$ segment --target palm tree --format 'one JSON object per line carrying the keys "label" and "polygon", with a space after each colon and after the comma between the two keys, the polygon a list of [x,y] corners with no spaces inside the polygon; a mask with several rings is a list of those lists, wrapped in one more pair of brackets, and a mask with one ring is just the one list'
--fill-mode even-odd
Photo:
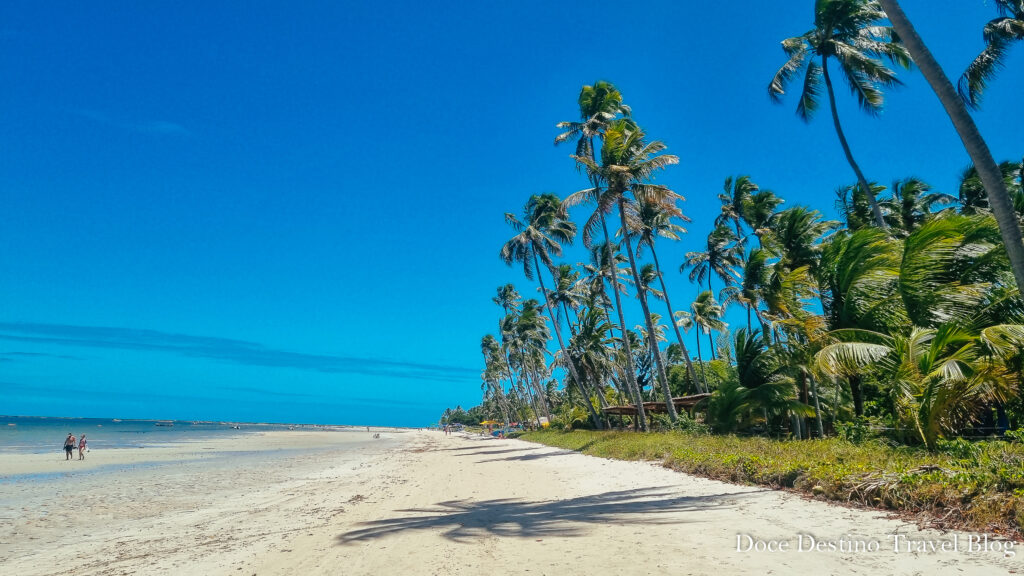
{"label": "palm tree", "polygon": [[987,46],[968,67],[960,79],[958,89],[960,96],[968,107],[975,109],[979,107],[983,93],[989,81],[995,77],[997,70],[1003,67],[1006,53],[1012,42],[1024,40],[1024,0],[994,0],[1001,17],[989,21],[983,29],[983,38]]}
{"label": "palm tree", "polygon": [[485,369],[483,375],[485,383],[496,395],[506,426],[509,421],[510,406],[505,395],[501,384],[503,369],[507,368],[501,347],[496,338],[492,334],[487,334],[482,338],[480,348],[485,360]]}
{"label": "palm tree", "polygon": [[581,393],[586,394],[582,388],[583,382],[577,372],[572,358],[567,352],[561,333],[560,325],[554,313],[543,278],[541,262],[551,271],[554,267],[551,255],[561,256],[561,243],[571,243],[576,233],[576,225],[569,221],[560,200],[553,194],[531,195],[524,209],[524,220],[520,221],[511,213],[505,213],[505,219],[518,234],[507,242],[500,251],[500,257],[509,266],[518,262],[523,264],[525,275],[532,281],[535,269],[548,313],[553,325],[565,365],[577,386],[581,387]]}
{"label": "palm tree", "polygon": [[[962,172],[958,189],[958,198],[961,213],[971,215],[981,213],[991,213],[988,198],[977,169],[972,165]],[[1003,161],[998,166],[1001,176],[1006,188],[1015,198],[1020,195],[1020,177],[1022,164],[1009,161]]]}
{"label": "palm tree", "polygon": [[576,156],[594,158],[593,138],[600,136],[606,127],[619,115],[629,117],[631,109],[622,102],[622,94],[608,81],[597,81],[593,86],[585,85],[581,90],[578,100],[581,121],[558,122],[557,127],[566,131],[555,138],[555,145],[577,138]]}
{"label": "palm tree", "polygon": [[742,251],[741,241],[735,236],[731,228],[720,224],[708,234],[705,251],[693,251],[686,253],[684,261],[680,268],[680,274],[689,269],[688,279],[699,286],[707,278],[708,289],[713,290],[710,279],[713,275],[718,276],[728,287],[738,279],[738,274],[735,269],[741,264],[740,255]]}
{"label": "palm tree", "polygon": [[1010,196],[997,165],[966,108],[964,103],[896,0],[880,0],[894,28],[947,112],[973,163],[977,168],[1002,237],[1018,289],[1024,289],[1024,242]]}
{"label": "palm tree", "polygon": [[[873,216],[867,195],[859,184],[855,184],[839,188],[834,192],[837,198],[836,205],[837,210],[842,216],[847,229],[853,231],[872,226]],[[877,198],[886,188],[872,181],[871,185],[871,195]]]}
{"label": "palm tree", "polygon": [[[672,222],[672,216],[677,217],[684,221],[689,221],[678,208],[672,205],[640,199],[636,206],[636,225],[638,229],[638,254],[643,247],[649,247],[654,263],[654,271],[659,281],[661,287],[659,299],[663,299],[668,310],[668,318],[674,318],[674,314],[654,244],[657,237],[679,240],[679,234],[687,232],[684,228]],[[693,382],[698,383],[689,353],[686,347],[678,326],[673,321],[672,324],[683,358],[689,376]],[[703,383],[704,392],[708,386]]]}
{"label": "palm tree", "polygon": [[750,194],[741,216],[759,240],[759,244],[763,244],[763,239],[770,230],[771,221],[775,214],[775,209],[785,201],[769,190],[756,190]]}
{"label": "palm tree", "polygon": [[[768,92],[773,101],[779,102],[790,82],[803,69],[803,87],[797,108],[797,115],[806,122],[810,120],[818,107],[822,80],[824,80],[835,129],[846,158],[863,190],[869,191],[870,187],[859,166],[854,159],[839,120],[833,87],[829,71],[829,60],[834,59],[848,82],[861,108],[869,114],[876,115],[882,108],[884,100],[882,89],[900,84],[893,70],[886,67],[879,58],[885,57],[895,64],[909,68],[910,58],[889,27],[879,24],[887,17],[876,0],[816,0],[814,28],[800,36],[789,38],[782,42],[782,47],[789,59],[778,71],[769,85]],[[867,194],[877,226],[887,227],[874,196]]]}
{"label": "palm tree", "polygon": [[901,230],[905,234],[911,233],[932,215],[937,205],[947,205],[952,203],[957,199],[953,196],[948,194],[932,192],[932,186],[917,178],[908,178],[894,182],[892,188],[893,194],[892,198],[884,203],[888,205],[888,211],[894,221],[893,227]]}
{"label": "palm tree", "polygon": [[[596,160],[594,153],[594,138],[603,137],[609,125],[619,116],[629,117],[630,108],[622,103],[621,93],[610,83],[599,81],[593,86],[583,86],[578,100],[581,123],[563,122],[557,126],[567,131],[555,138],[555,145],[567,141],[573,137],[577,138],[577,153],[573,156],[578,167],[586,165],[582,158],[594,165]],[[583,229],[583,239],[586,246],[591,247],[593,233],[599,224],[604,234],[604,245],[607,251],[606,260],[612,263],[615,259],[611,252],[611,243],[605,216],[610,208],[599,204],[598,209],[591,215]],[[632,359],[631,347],[628,339],[625,319],[622,308],[617,274],[610,272],[608,278],[611,283],[618,316],[625,358]],[[646,432],[647,424],[639,389],[632,368],[626,363],[624,370],[628,387],[636,403],[639,427]],[[570,205],[597,199],[601,194],[601,184],[598,174],[588,168],[588,177],[591,183],[591,188],[572,195],[565,202]]]}
{"label": "palm tree", "polygon": [[728,286],[721,291],[720,295],[723,307],[727,307],[733,303],[738,303],[747,309],[747,326],[748,332],[752,331],[751,320],[751,313],[756,316],[764,331],[767,335],[768,329],[758,307],[763,301],[762,289],[767,284],[771,266],[768,262],[769,254],[766,250],[758,248],[751,251],[740,270],[740,280],[737,286]]}
{"label": "palm tree", "polygon": [[[722,320],[724,311],[715,299],[710,289],[699,293],[695,301],[691,304],[690,311],[692,322],[699,330],[707,335],[712,356],[716,357],[712,336],[712,332],[725,330],[727,326]],[[698,336],[697,342],[698,359],[704,369],[700,346],[700,339]]]}
{"label": "palm tree", "polygon": [[[632,245],[632,232],[628,226],[629,218],[627,211],[635,214],[635,203],[641,199],[651,202],[669,203],[681,197],[664,186],[650,183],[655,172],[678,162],[678,157],[661,153],[666,147],[661,141],[646,142],[644,132],[632,122],[618,119],[605,129],[601,151],[601,163],[597,164],[592,158],[576,156],[576,160],[586,167],[594,182],[604,183],[606,187],[603,193],[596,193],[599,213],[603,215],[617,204],[623,227],[623,240],[635,284],[640,287],[641,283]],[[637,293],[649,333],[655,333],[645,291],[639,289]],[[654,358],[659,379],[664,390],[668,390],[668,381],[660,350],[654,349]],[[670,396],[665,402],[671,422],[675,422],[677,418]],[[595,219],[592,215],[587,227]],[[632,194],[632,202],[626,195]]]}
{"label": "palm tree", "polygon": [[1007,400],[1020,383],[1020,372],[1007,365],[1006,359],[1019,353],[1024,344],[1024,325],[995,325],[976,332],[959,322],[951,322],[934,329],[914,327],[909,334],[889,335],[871,332],[856,333],[857,340],[832,344],[822,349],[816,356],[818,367],[826,373],[841,374],[855,367],[876,366],[893,385],[901,418],[915,429],[929,450],[935,450],[938,441],[945,433],[956,432],[973,420],[980,405],[987,400]]}
{"label": "palm tree", "polygon": [[741,226],[751,195],[760,189],[746,174],[734,178],[730,176],[725,179],[723,187],[723,192],[718,195],[721,205],[721,211],[714,221],[716,227],[732,223],[735,227],[737,238],[742,238],[743,234]]}
{"label": "palm tree", "polygon": [[806,266],[812,274],[816,269],[823,240],[840,225],[836,222],[823,220],[820,212],[801,206],[797,206],[778,213],[773,220],[769,243],[772,251],[780,258],[779,264],[790,271]]}

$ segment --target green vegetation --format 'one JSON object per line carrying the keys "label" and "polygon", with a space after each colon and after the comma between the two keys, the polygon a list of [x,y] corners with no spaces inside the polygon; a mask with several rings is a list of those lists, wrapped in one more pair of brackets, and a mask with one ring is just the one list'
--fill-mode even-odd
{"label": "green vegetation", "polygon": [[641,435],[625,432],[575,431],[571,432],[540,431],[523,434],[522,439],[605,458],[656,461],[674,470],[730,482],[793,489],[824,499],[925,516],[931,521],[949,527],[1001,533],[1011,537],[1024,535],[1024,445],[1019,443],[954,441],[942,443],[937,453],[904,447],[894,447],[875,439],[854,443],[837,438],[802,441],[781,441],[759,438],[668,432]]}
{"label": "green vegetation", "polygon": [[[809,206],[787,206],[782,195],[762,188],[748,175],[727,176],[721,192],[688,190],[722,206],[707,235],[692,242],[700,247],[673,259],[672,242],[684,240],[683,197],[653,178],[684,160],[667,153],[667,144],[649,137],[617,88],[605,81],[581,88],[577,121],[562,122],[555,144],[575,142],[574,167],[581,176],[581,191],[528,197],[522,218],[505,214],[515,233],[499,256],[540,282],[540,298],[523,300],[514,285],[501,286],[494,301],[503,310],[496,334],[483,337],[483,403],[475,409],[480,418],[551,425],[553,430],[529,438],[605,456],[663,460],[671,467],[717,478],[805,490],[825,497],[914,512],[929,511],[973,529],[994,525],[1018,531],[1024,516],[1020,444],[968,441],[1005,436],[1019,441],[1024,420],[1024,323],[1023,162],[993,162],[966,108],[894,0],[816,0],[812,30],[781,42],[787,60],[768,84],[771,98],[782,99],[791,85],[801,86],[796,115],[808,121],[826,94],[839,144],[851,167],[853,182],[835,182],[837,221]],[[845,78],[861,108],[871,115],[883,109],[883,90],[898,89],[897,69],[913,70],[911,57],[934,88],[976,165],[963,170],[958,190],[938,191],[917,176],[898,179],[890,187],[868,180],[854,160],[838,119],[829,68]],[[1001,16],[985,28],[986,49],[964,77],[964,99],[974,106],[1011,41],[1021,39],[1022,3],[996,1]],[[676,268],[692,282],[690,294],[669,293],[663,273]],[[586,262],[558,262],[578,235],[589,252]],[[554,431],[624,427],[662,430],[654,435]],[[709,393],[690,413],[677,413],[672,397]],[[634,296],[643,317],[628,323],[622,299]],[[738,330],[726,324],[736,313],[745,318]]]}

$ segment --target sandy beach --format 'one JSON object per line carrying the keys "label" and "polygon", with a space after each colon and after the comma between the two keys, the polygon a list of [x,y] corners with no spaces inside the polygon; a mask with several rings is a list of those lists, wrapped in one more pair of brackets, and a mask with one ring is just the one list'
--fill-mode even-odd
{"label": "sandy beach", "polygon": [[384,431],[379,439],[364,431],[279,431],[142,450],[94,450],[84,462],[67,462],[50,455],[0,455],[0,573],[21,575],[106,574],[416,574],[788,574],[1004,574],[1021,572],[1022,556],[981,535],[925,530],[875,511],[849,509],[761,488],[736,486],[684,475],[650,464],[599,459],[519,441],[417,431]]}

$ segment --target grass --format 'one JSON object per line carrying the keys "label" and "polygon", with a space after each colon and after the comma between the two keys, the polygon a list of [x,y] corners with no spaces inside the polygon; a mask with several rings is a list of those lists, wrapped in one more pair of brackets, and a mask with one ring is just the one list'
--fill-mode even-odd
{"label": "grass", "polygon": [[729,482],[790,489],[825,499],[904,513],[941,527],[993,533],[1020,540],[1024,534],[1024,448],[1021,443],[993,442],[970,443],[962,440],[947,443],[940,454],[909,447],[894,447],[875,439],[855,444],[839,438],[798,441],[667,432],[650,433],[581,431],[563,432],[550,430],[525,433],[522,439],[596,456],[616,459],[657,461],[674,470]]}

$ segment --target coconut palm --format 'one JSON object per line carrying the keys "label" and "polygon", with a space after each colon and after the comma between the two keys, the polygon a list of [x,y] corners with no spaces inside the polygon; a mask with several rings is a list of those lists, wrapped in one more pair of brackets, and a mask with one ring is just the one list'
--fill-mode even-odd
{"label": "coconut palm", "polygon": [[[972,164],[962,172],[958,189],[958,198],[961,213],[971,215],[981,213],[991,213],[989,201],[977,169]],[[998,166],[1004,185],[1013,198],[1019,197],[1021,189],[1021,170],[1024,163],[1017,163],[1010,161],[1003,161]]]}
{"label": "coconut palm", "polygon": [[693,251],[686,253],[683,263],[680,267],[680,274],[689,270],[688,279],[699,286],[706,278],[709,290],[713,290],[711,282],[712,276],[716,276],[723,281],[726,286],[733,284],[739,276],[735,269],[741,265],[742,243],[729,226],[721,225],[715,228],[709,233],[706,243],[706,249],[702,251]]}
{"label": "coconut palm", "polygon": [[[674,216],[686,222],[690,221],[681,211],[673,205],[649,201],[641,197],[636,205],[636,213],[635,224],[638,230],[638,254],[644,246],[650,249],[654,261],[653,268],[661,288],[659,296],[655,296],[664,301],[668,310],[668,318],[674,318],[674,313],[655,248],[655,241],[658,237],[667,238],[671,240],[680,240],[680,234],[687,232],[684,228],[672,222]],[[673,328],[689,376],[693,382],[698,383],[687,346],[686,347],[678,326],[672,321]],[[705,392],[707,388],[706,383],[702,383],[703,387]]]}
{"label": "coconut palm", "polygon": [[1013,42],[1024,40],[1024,0],[994,0],[1000,16],[988,22],[983,29],[983,38],[987,46],[975,59],[960,78],[958,88],[959,94],[967,106],[975,109],[979,107],[983,93],[989,82],[996,76],[996,72],[1004,66],[1007,51]]}
{"label": "coconut palm", "polygon": [[576,371],[572,357],[568,354],[561,333],[561,329],[553,310],[544,282],[541,263],[551,271],[554,267],[551,255],[561,256],[561,243],[571,243],[576,233],[576,226],[567,219],[567,214],[558,197],[552,194],[531,195],[524,209],[524,218],[522,222],[511,213],[505,213],[505,219],[518,234],[507,242],[500,251],[500,257],[509,266],[515,263],[522,263],[525,276],[532,280],[535,272],[540,285],[541,292],[545,295],[545,305],[553,325],[562,355],[563,362],[576,384],[582,387],[582,380]]}
{"label": "coconut palm", "polygon": [[759,307],[763,300],[762,290],[768,282],[771,266],[768,261],[771,254],[766,250],[758,248],[752,250],[740,268],[740,279],[737,286],[728,286],[721,291],[720,296],[723,308],[735,303],[739,304],[747,309],[747,327],[749,333],[752,329],[750,316],[754,313],[766,334],[768,329],[760,312]]}
{"label": "coconut palm", "polygon": [[[598,192],[600,186],[595,186],[592,192],[576,193],[585,197],[596,197],[598,206],[596,214],[600,214],[603,223],[603,215],[617,205],[623,228],[623,241],[635,284],[641,285],[638,268],[632,245],[633,232],[628,225],[630,218],[628,214],[635,214],[635,203],[640,200],[671,204],[680,197],[665,186],[653,184],[650,180],[656,172],[679,162],[676,156],[664,154],[665,145],[659,141],[647,142],[643,131],[632,122],[620,118],[609,125],[604,132],[600,165],[591,158],[576,156],[576,160],[587,168],[593,182],[605,184],[604,192]],[[649,333],[654,333],[653,325],[645,291],[638,289],[637,294]],[[654,356],[658,377],[664,390],[668,390],[668,380],[660,351],[655,349]],[[675,422],[677,414],[669,397],[666,403],[670,419]],[[589,229],[596,218],[591,216],[585,229]]]}
{"label": "coconut palm", "polygon": [[996,219],[1018,289],[1024,289],[1024,242],[1011,198],[998,167],[964,103],[896,0],[880,0],[895,30],[944,107],[975,166],[986,191],[992,212]]}
{"label": "coconut palm", "polygon": [[[716,356],[712,334],[717,331],[725,330],[728,326],[721,320],[725,312],[715,299],[710,289],[699,293],[696,299],[690,306],[690,318],[693,324],[701,332],[707,335],[712,358]],[[697,340],[698,348],[698,360],[703,363],[700,346],[699,336]]]}
{"label": "coconut palm", "polygon": [[598,81],[593,86],[585,85],[581,90],[578,100],[580,121],[558,122],[557,127],[565,131],[556,137],[555,145],[576,139],[576,156],[594,158],[594,138],[599,137],[610,122],[620,116],[628,117],[631,112],[629,107],[622,102],[622,94],[608,81]]}
{"label": "coconut palm", "polygon": [[932,191],[932,187],[920,179],[911,177],[893,182],[892,190],[892,199],[883,202],[891,219],[892,227],[901,231],[905,235],[913,231],[935,212],[935,207],[948,205],[956,201],[955,197],[951,195]]}
{"label": "coconut palm", "polygon": [[762,245],[765,235],[769,233],[772,219],[778,206],[785,202],[770,190],[756,190],[749,195],[743,211],[742,217]]}
{"label": "coconut palm", "polygon": [[933,328],[914,327],[909,334],[888,335],[874,332],[856,332],[852,334],[857,340],[832,344],[822,349],[816,356],[817,367],[827,373],[838,374],[849,371],[851,367],[876,366],[893,385],[901,418],[912,427],[930,450],[935,450],[938,440],[948,433],[955,433],[973,421],[979,407],[985,402],[992,400],[1004,401],[1013,395],[1020,381],[1020,372],[1008,366],[1005,360],[1019,353],[1024,344],[1024,325],[997,325],[976,331],[956,321]]}
{"label": "coconut palm", "polygon": [[[772,79],[768,91],[773,101],[780,101],[789,83],[803,70],[803,86],[796,113],[803,121],[809,121],[819,106],[822,79],[826,89],[835,129],[846,158],[864,191],[869,191],[870,187],[859,166],[854,159],[839,120],[833,87],[829,71],[830,60],[837,62],[861,108],[869,114],[876,115],[882,110],[884,99],[882,89],[900,84],[894,71],[884,65],[883,57],[900,66],[909,67],[910,59],[905,48],[895,39],[891,28],[880,23],[887,17],[876,0],[815,0],[814,28],[802,35],[783,40],[782,47],[788,59]],[[871,206],[876,224],[880,227],[886,227],[880,208],[874,197],[869,193],[867,198]]]}
{"label": "coconut palm", "polygon": [[[841,215],[847,229],[851,231],[858,230],[872,225],[873,216],[868,198],[859,184],[855,184],[839,188],[835,192],[837,200],[835,204],[838,211]],[[872,181],[871,185],[871,195],[877,198],[886,188]]]}
{"label": "coconut palm", "polygon": [[718,195],[721,205],[721,211],[714,221],[716,227],[732,223],[735,227],[737,238],[743,238],[743,232],[741,226],[751,195],[758,191],[759,187],[746,175],[734,177],[730,176],[724,180],[723,192]]}
{"label": "coconut palm", "polygon": [[[633,125],[630,121],[622,119],[630,114],[630,109],[622,103],[621,93],[611,84],[606,82],[598,82],[593,86],[583,86],[578,100],[581,123],[562,122],[557,126],[566,130],[554,140],[556,145],[577,137],[577,152],[574,157],[577,167],[596,164],[594,139],[604,135],[609,125],[614,121]],[[594,231],[600,226],[604,235],[604,245],[607,251],[606,261],[614,261],[606,219],[610,208],[599,204],[598,209],[591,215],[583,229],[583,241],[586,246],[591,247]],[[631,363],[632,355],[622,308],[617,274],[609,273],[608,279],[611,283],[621,332],[625,358]],[[565,201],[569,205],[597,200],[601,195],[602,188],[599,174],[587,167],[587,174],[592,187],[572,195]],[[625,364],[624,370],[628,387],[636,403],[640,428],[646,431],[647,425],[639,389],[630,364]]]}
{"label": "coconut palm", "polygon": [[789,270],[794,270],[801,267],[807,267],[812,274],[818,265],[819,255],[824,239],[839,226],[838,222],[823,220],[820,212],[801,206],[797,206],[778,213],[773,219],[768,243],[771,249],[780,259],[779,264]]}

